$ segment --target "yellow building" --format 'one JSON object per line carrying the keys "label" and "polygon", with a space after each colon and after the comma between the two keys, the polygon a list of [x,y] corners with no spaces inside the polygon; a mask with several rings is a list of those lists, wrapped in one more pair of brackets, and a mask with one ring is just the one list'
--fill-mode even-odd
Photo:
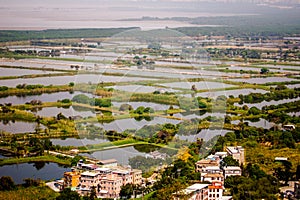
{"label": "yellow building", "polygon": [[80,173],[73,171],[75,172],[65,172],[64,175],[64,187],[71,187],[71,189],[74,189],[79,185],[80,181],[80,175],[81,177]]}

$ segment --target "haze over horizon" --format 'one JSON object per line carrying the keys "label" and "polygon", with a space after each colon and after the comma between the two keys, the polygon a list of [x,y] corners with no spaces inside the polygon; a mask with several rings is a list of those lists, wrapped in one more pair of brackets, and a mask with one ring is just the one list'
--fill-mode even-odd
{"label": "haze over horizon", "polygon": [[[45,1],[29,0],[25,3],[21,3],[16,0],[3,0],[0,9],[1,9],[0,16],[2,20],[0,22],[0,29],[10,29],[19,30],[34,29],[38,30],[42,29],[65,28],[105,28],[128,27],[136,26],[140,27],[153,28],[158,25],[172,27],[178,27],[191,26],[191,24],[184,22],[169,22],[160,24],[147,22],[118,22],[118,20],[131,19],[138,19],[143,17],[162,18],[187,17],[190,18],[204,17],[256,15],[275,14],[285,17],[299,12],[300,4],[299,0],[278,1],[266,0],[264,1],[250,0],[239,1],[235,0],[167,0],[160,1],[154,0],[117,0],[112,2],[107,0],[89,0],[85,1],[77,0],[61,0]],[[216,24],[209,24],[213,26]]]}

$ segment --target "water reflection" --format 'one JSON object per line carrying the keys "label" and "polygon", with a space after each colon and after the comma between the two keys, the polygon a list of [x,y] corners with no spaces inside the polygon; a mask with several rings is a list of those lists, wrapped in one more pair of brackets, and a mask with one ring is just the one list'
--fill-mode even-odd
{"label": "water reflection", "polygon": [[39,129],[45,129],[45,126],[41,125],[42,124],[38,125],[37,123],[31,122],[14,121],[10,121],[6,122],[2,121],[1,123],[0,121],[0,130],[11,133],[23,133],[34,132]]}
{"label": "water reflection", "polygon": [[100,160],[111,159],[116,159],[120,165],[128,165],[128,159],[139,155],[141,156],[145,156],[147,154],[136,150],[133,146],[128,147],[120,148],[119,148],[101,151],[97,151],[90,154],[81,154],[86,156],[95,158]]}
{"label": "water reflection", "polygon": [[60,166],[56,163],[47,163],[41,162],[43,163],[37,162],[39,163],[28,163],[9,165],[1,166],[0,169],[0,177],[3,176],[8,176],[12,177],[15,183],[19,184],[23,183],[23,179],[28,178],[38,179],[39,178],[43,180],[49,180],[58,179],[62,177],[64,172],[69,171],[70,171],[70,168],[65,168],[67,167]]}
{"label": "water reflection", "polygon": [[68,146],[73,146],[75,147],[89,145],[98,144],[110,141],[104,138],[97,138],[93,139],[83,138],[67,138],[65,139],[51,139],[51,143],[52,141],[53,145]]}
{"label": "water reflection", "polygon": [[8,103],[17,104],[23,104],[27,102],[29,102],[33,100],[39,100],[43,102],[57,102],[58,100],[67,99],[72,99],[74,95],[83,94],[90,97],[93,97],[93,95],[91,94],[79,92],[58,92],[56,93],[44,93],[40,95],[35,95],[17,96],[10,96],[2,98],[0,98],[0,104]]}
{"label": "water reflection", "polygon": [[177,137],[181,140],[187,140],[189,142],[196,142],[198,138],[200,138],[204,140],[204,141],[208,141],[215,137],[216,136],[223,136],[230,131],[222,129],[222,130],[207,129],[203,129],[195,135],[177,135]]}

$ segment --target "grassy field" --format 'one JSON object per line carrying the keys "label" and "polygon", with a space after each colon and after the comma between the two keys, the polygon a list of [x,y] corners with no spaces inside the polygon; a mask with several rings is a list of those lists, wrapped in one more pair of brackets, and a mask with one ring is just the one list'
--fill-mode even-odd
{"label": "grassy field", "polygon": [[32,157],[18,158],[0,159],[0,166],[13,164],[20,163],[37,162],[53,162],[69,166],[71,165],[71,163],[69,159],[61,159],[57,157],[50,155],[46,155],[42,156]]}
{"label": "grassy field", "polygon": [[56,193],[46,186],[40,186],[38,187],[28,187],[30,188],[19,187],[15,190],[11,191],[0,191],[0,199],[13,200],[39,200],[43,199],[52,200],[56,198],[59,194],[60,193]]}
{"label": "grassy field", "polygon": [[246,149],[246,159],[247,163],[255,163],[259,165],[261,169],[262,169],[266,172],[269,173],[273,171],[273,169],[276,165],[274,161],[275,157],[287,157],[288,159],[292,164],[292,171],[294,172],[296,171],[296,167],[300,164],[300,145],[298,145],[298,147],[294,149],[289,148],[275,149],[271,149],[268,147],[266,147],[258,145],[257,147],[247,148]]}

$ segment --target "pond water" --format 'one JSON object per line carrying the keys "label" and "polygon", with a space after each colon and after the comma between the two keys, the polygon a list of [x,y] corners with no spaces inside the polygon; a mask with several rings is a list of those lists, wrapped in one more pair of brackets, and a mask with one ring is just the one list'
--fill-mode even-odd
{"label": "pond water", "polygon": [[160,84],[160,85],[173,88],[190,89],[194,84],[198,90],[205,89],[213,89],[224,88],[233,87],[233,85],[226,84],[217,82],[212,82],[206,81],[204,82],[178,82],[168,83]]}
{"label": "pond water", "polygon": [[263,84],[273,82],[286,82],[297,81],[297,79],[294,79],[286,77],[268,77],[264,78],[253,78],[245,79],[247,78],[243,79],[229,79],[227,80],[238,82],[243,82],[250,83],[255,84],[253,83],[259,84]]}
{"label": "pond water", "polygon": [[[261,68],[258,68],[249,66],[245,67],[241,66],[233,66],[229,67],[226,67],[230,70],[238,70],[251,71],[260,72],[261,70]],[[279,68],[273,69],[269,69],[270,72],[296,72],[294,71],[288,70],[288,67],[287,69],[278,67]],[[275,68],[273,67],[269,66],[272,68]],[[264,67],[266,67],[265,65]],[[289,68],[291,68],[290,66]]]}
{"label": "pond water", "polygon": [[285,69],[292,69],[299,70],[300,72],[300,66],[285,65],[262,65],[262,67],[269,67],[276,68],[284,70]]}
{"label": "pond water", "polygon": [[201,119],[205,118],[209,116],[219,117],[221,118],[225,118],[226,114],[227,113],[218,113],[220,112],[208,113],[207,112],[201,115],[199,114],[201,113],[192,114],[188,115],[184,115],[184,113],[177,113],[172,116],[175,117],[188,120],[193,119]]}
{"label": "pond water", "polygon": [[[182,79],[195,78],[199,78],[199,75],[197,74],[192,75],[183,73],[179,73],[178,71],[172,71],[163,69],[165,70],[163,71],[151,70],[139,69],[139,70],[132,68],[126,68],[120,69],[122,68],[116,69],[107,68],[106,67],[105,72],[110,73],[119,73],[124,74],[124,76],[128,75],[141,76],[146,76],[156,78],[178,78]],[[200,76],[203,78],[207,78],[210,76]],[[103,72],[103,70],[100,71]]]}
{"label": "pond water", "polygon": [[52,141],[53,145],[68,146],[73,146],[75,147],[89,145],[98,144],[110,141],[106,139],[94,138],[96,139],[80,138],[67,138],[65,139],[51,139],[51,143]]}
{"label": "pond water", "polygon": [[229,97],[231,95],[235,96],[233,97],[238,97],[240,94],[247,95],[251,93],[260,93],[264,94],[268,92],[268,91],[260,89],[252,89],[249,88],[245,89],[239,89],[229,90],[215,91],[203,92],[195,94],[185,94],[181,96],[190,97],[192,97],[194,95],[194,97],[198,97],[211,98],[215,99],[216,98],[223,95],[227,97]]}
{"label": "pond water", "polygon": [[230,97],[228,96],[233,95],[235,97],[239,96],[241,94],[246,95],[252,93],[260,93],[264,94],[269,92],[261,89],[237,89],[235,90],[229,90],[219,91],[209,92],[197,93],[196,97],[197,96],[213,98],[217,98],[219,96],[223,95],[227,97]]}
{"label": "pond water", "polygon": [[120,132],[122,132],[126,130],[126,129],[130,129],[137,130],[141,128],[146,125],[164,124],[167,123],[176,124],[180,123],[180,120],[177,120],[160,117],[155,117],[150,121],[146,121],[148,120],[143,119],[140,121],[135,120],[137,119],[132,118],[116,120],[109,123],[105,123],[101,124],[99,123],[94,125],[104,128],[104,130],[114,130]]}
{"label": "pond water", "polygon": [[[248,120],[244,120],[244,123],[248,123],[249,126],[253,126],[254,127],[268,129],[272,128],[275,124],[275,123],[270,122],[262,118],[260,118],[259,121],[256,122],[252,122]],[[236,125],[240,123],[240,121],[239,120],[236,120],[231,122],[232,124],[236,124]]]}
{"label": "pond water", "polygon": [[285,113],[291,116],[295,116],[299,117],[300,116],[300,112],[288,112],[290,113]]}
{"label": "pond water", "polygon": [[7,158],[7,156],[1,154],[2,152],[0,150],[0,159]]}
{"label": "pond water", "polygon": [[[12,122],[10,121],[9,123],[5,124],[2,122],[0,122],[0,130],[11,133],[20,133],[35,132],[35,130],[37,127],[38,126],[37,123],[30,122],[26,122],[18,121]],[[41,125],[40,125],[39,129],[45,129],[45,126]]]}
{"label": "pond water", "polygon": [[183,62],[185,63],[177,62],[172,62],[171,60],[169,61],[157,61],[156,60],[155,65],[164,65],[178,67],[182,66],[187,67],[192,67],[190,68],[196,67],[194,68],[203,67],[209,67],[207,66],[215,67],[214,65],[207,63],[208,64],[196,63],[198,64],[193,63],[189,63]]}
{"label": "pond water", "polygon": [[66,168],[59,165],[55,163],[50,163],[38,162],[36,163],[28,163],[9,165],[1,166],[0,169],[0,177],[3,176],[8,176],[12,177],[12,178],[16,184],[21,184],[23,183],[23,179],[28,178],[46,180],[52,180],[59,179],[63,177],[64,172],[69,171],[71,171],[70,168]]}
{"label": "pond water", "polygon": [[146,156],[146,153],[143,153],[138,151],[132,146],[129,147],[119,148],[101,151],[97,151],[92,153],[93,154],[83,154],[83,155],[101,160],[110,159],[116,159],[120,165],[128,165],[128,159],[137,156]]}
{"label": "pond water", "polygon": [[289,85],[284,85],[287,87],[292,89],[293,88],[300,88],[300,84],[291,84]]}
{"label": "pond water", "polygon": [[216,77],[220,78],[222,76],[234,76],[238,77],[241,75],[238,73],[230,73],[232,72],[227,73],[216,70],[214,71],[207,70],[199,68],[195,69],[185,69],[171,68],[174,66],[169,66],[171,67],[166,68],[168,67],[162,68],[164,67],[155,67],[155,71],[163,71],[171,73],[191,74],[198,75],[198,78],[212,78]]}
{"label": "pond water", "polygon": [[94,117],[97,115],[92,111],[94,110],[90,110],[78,111],[78,109],[74,109],[74,107],[72,106],[68,107],[70,108],[46,107],[42,108],[42,110],[38,110],[37,112],[32,112],[35,114],[39,116],[48,117],[57,116],[57,114],[61,113],[65,116],[67,117],[74,116],[80,116],[84,118],[87,117],[92,116],[90,117]]}
{"label": "pond water", "polygon": [[71,92],[59,92],[55,93],[44,93],[40,95],[29,95],[22,97],[14,96],[10,96],[2,98],[0,98],[0,104],[8,103],[17,104],[26,104],[24,103],[29,102],[32,100],[39,100],[43,102],[57,102],[58,100],[67,99],[72,99],[75,95],[80,94],[84,94],[87,96],[92,97],[93,95],[91,94],[79,92],[69,93]]}
{"label": "pond water", "polygon": [[5,86],[11,87],[15,87],[19,84],[28,84],[26,85],[34,84],[53,85],[66,85],[70,83],[70,82],[74,82],[75,84],[84,83],[90,83],[97,84],[103,82],[124,82],[133,81],[150,80],[148,79],[138,77],[134,77],[112,76],[106,76],[99,74],[77,74],[79,75],[71,76],[64,76],[46,77],[42,77],[26,79],[22,79],[22,78],[18,79],[0,80],[0,85]]}
{"label": "pond water", "polygon": [[135,93],[154,93],[152,92],[156,91],[175,92],[173,93],[178,92],[180,91],[176,90],[170,89],[155,87],[151,86],[137,85],[116,85],[118,86],[108,87],[109,88],[115,88],[113,89],[118,90],[125,91]]}
{"label": "pond water", "polygon": [[292,102],[300,100],[300,97],[292,99],[285,99],[277,101],[273,100],[268,102],[266,101],[264,101],[260,103],[254,103],[252,104],[248,103],[240,104],[236,103],[233,105],[238,106],[243,107],[241,106],[246,105],[250,108],[255,106],[256,107],[260,109],[264,106],[276,105]]}
{"label": "pond water", "polygon": [[[14,66],[35,67],[40,68],[46,67],[49,68],[64,70],[71,70],[70,66],[75,65],[84,66],[84,69],[93,69],[97,72],[115,73],[119,73],[124,74],[124,77],[132,79],[133,78],[125,75],[145,76],[154,77],[177,78],[185,79],[190,78],[198,78],[199,76],[200,75],[179,74],[181,73],[174,71],[176,72],[171,73],[167,69],[162,72],[151,70],[139,70],[132,68],[111,68],[110,66],[97,63],[98,67],[95,68],[94,63],[83,61],[84,62],[64,61],[59,60],[35,59],[22,59],[24,60],[10,61],[3,61],[2,63],[3,65]],[[133,80],[141,80],[139,77],[138,79],[134,76]],[[117,82],[113,80],[111,81],[107,81],[110,82]],[[64,84],[65,82],[61,83],[57,83],[60,84]],[[70,82],[74,81],[74,79],[72,79]]]}
{"label": "pond water", "polygon": [[260,118],[259,121],[255,122],[252,122],[247,120],[244,122],[248,122],[249,126],[253,126],[259,128],[269,129],[273,127],[275,124],[275,123],[270,122],[262,118]]}
{"label": "pond water", "polygon": [[47,74],[56,73],[60,73],[62,72],[53,71],[37,70],[22,69],[8,68],[1,68],[0,66],[0,75],[1,77],[10,76],[21,76],[25,75],[40,74]]}
{"label": "pond water", "polygon": [[[45,67],[48,68],[64,70],[71,70],[70,65],[72,65],[76,62],[64,61],[41,59],[21,59],[19,60],[1,61],[2,65],[12,66],[16,66],[32,67],[41,68],[41,69]],[[77,62],[78,63],[76,64],[81,65],[81,62]]]}
{"label": "pond water", "polygon": [[197,141],[197,138],[201,138],[205,140],[203,141],[208,141],[212,139],[213,137],[218,136],[223,136],[230,131],[222,129],[223,130],[211,129],[202,129],[198,134],[194,135],[187,135],[189,136],[181,135],[177,135],[177,137],[181,140],[186,140],[190,142],[194,142]]}

